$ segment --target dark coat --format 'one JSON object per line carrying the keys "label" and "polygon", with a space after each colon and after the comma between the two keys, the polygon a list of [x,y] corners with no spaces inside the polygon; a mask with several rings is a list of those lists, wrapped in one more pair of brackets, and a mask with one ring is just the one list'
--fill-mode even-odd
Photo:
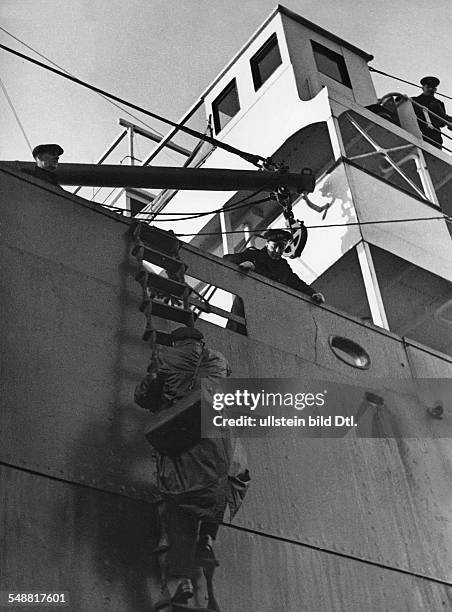
{"label": "dark coat", "polygon": [[274,260],[269,257],[265,247],[262,249],[256,249],[250,248],[240,253],[224,255],[223,259],[232,263],[239,264],[249,260],[254,264],[256,273],[283,284],[310,296],[316,293],[316,290],[302,280],[294,273],[285,259]]}
{"label": "dark coat", "polygon": [[58,184],[56,173],[43,169],[36,166],[31,170],[22,170],[23,172],[41,180],[51,184],[55,186],[60,187],[59,182]]}
{"label": "dark coat", "polygon": [[411,98],[415,102],[443,118],[443,120],[428,113],[431,125],[437,129],[433,129],[425,123],[425,117],[423,111],[415,105],[413,105],[415,113],[417,116],[420,129],[423,135],[426,136],[426,140],[432,140],[436,143],[441,144],[442,140],[441,134],[439,130],[446,125],[446,121],[450,121],[451,118],[446,114],[445,106],[443,102],[433,96],[422,93],[418,96]]}
{"label": "dark coat", "polygon": [[[195,446],[177,456],[156,455],[157,467],[157,481],[161,498],[197,519],[220,523],[223,519],[223,515],[228,504],[231,516],[236,513],[245,494],[250,479],[245,456],[239,440],[233,440],[230,430],[226,430],[222,437],[201,439]],[[178,347],[162,348],[157,357],[158,374],[164,378],[162,401],[163,406],[184,396],[188,392],[200,355],[202,355],[194,388],[200,387],[201,380],[213,382],[228,376],[230,371],[226,358],[218,351],[202,348],[201,344],[194,340],[188,339]]]}

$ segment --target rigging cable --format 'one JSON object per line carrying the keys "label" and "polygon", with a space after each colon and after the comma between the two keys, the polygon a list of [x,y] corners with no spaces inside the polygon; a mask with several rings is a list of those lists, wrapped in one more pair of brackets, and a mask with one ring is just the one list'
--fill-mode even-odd
{"label": "rigging cable", "polygon": [[[243,208],[251,206],[273,200],[273,198],[268,197],[250,202],[248,202],[249,198],[254,197],[264,190],[266,186],[264,186],[245,197],[239,200],[227,208],[222,207],[203,212],[178,212],[170,213],[146,211],[139,211],[133,218],[142,221],[153,221],[156,216],[166,216],[189,215],[191,216],[176,218],[159,220],[160,223],[165,221],[172,222],[188,220],[194,219],[222,212],[231,212]],[[102,203],[98,203],[99,205],[113,210],[113,211],[130,212],[122,207],[105,204],[106,201],[116,188],[112,188],[114,189],[108,194],[106,199]],[[138,215],[146,215],[146,219],[140,219]],[[152,219],[148,218],[153,215]]]}
{"label": "rigging cable", "polygon": [[[226,528],[241,532],[260,536],[272,540],[287,543],[333,556],[358,562],[369,566],[376,567],[386,570],[425,580],[437,584],[452,587],[452,582],[433,576],[394,566],[370,559],[361,557],[342,551],[317,545],[306,541],[296,540],[280,535],[270,533],[235,524],[224,522],[220,524]],[[23,473],[42,476],[42,473],[35,469],[21,466],[1,460],[0,466],[4,466],[11,467]],[[105,494],[105,489],[95,485],[94,479],[92,483],[82,482],[76,485],[85,490],[96,491]],[[54,482],[70,484],[74,484],[74,482],[66,478],[48,473],[45,477]],[[122,497],[127,500],[130,499],[124,492],[115,492],[116,497]]]}
{"label": "rigging cable", "polygon": [[99,88],[84,81],[32,58],[0,43],[0,48],[27,61],[56,74],[64,78],[131,108],[184,132],[196,138],[210,143],[215,146],[240,157],[250,163],[260,168],[267,162],[267,159],[261,156],[249,153],[241,150],[186,126],[175,122],[151,111],[145,109],[113,94]]}
{"label": "rigging cable", "polygon": [[[155,213],[155,216],[169,216],[185,214],[192,216],[179,218],[165,219],[161,219],[157,222],[171,221],[174,222],[193,219],[204,216],[221,212],[231,212],[246,207],[271,201],[273,201],[273,197],[268,197],[258,200],[247,202],[248,199],[256,195],[265,188],[261,188],[227,208],[223,207],[204,212],[181,212],[167,213],[161,212]],[[360,221],[336,224],[327,224],[304,226],[308,229],[315,229],[366,225],[379,224],[442,220],[452,224],[452,216],[445,214],[435,217],[425,217],[402,219],[387,219],[372,221]],[[244,230],[231,230],[220,232],[198,232],[191,234],[184,234],[180,233],[175,235],[182,236],[216,235],[242,233]],[[127,212],[124,208],[107,205],[102,206],[123,212]],[[260,232],[264,229],[249,229],[250,232]],[[138,213],[133,217],[139,220],[137,215],[144,214],[153,214],[151,213]],[[278,228],[282,230],[288,228]]]}
{"label": "rigging cable", "polygon": [[[152,126],[136,115],[107,97],[103,94],[99,94],[103,99],[121,111],[146,127],[160,137],[163,138],[164,134]],[[0,30],[48,62],[68,75],[73,76],[70,72],[53,61],[17,37],[1,26],[0,25]],[[174,161],[178,161],[176,157],[165,150],[165,154]]]}
{"label": "rigging cable", "polygon": [[[373,221],[361,221],[338,224],[314,225],[304,226],[308,229],[314,229],[329,228],[353,226],[373,225],[393,223],[399,223],[441,220],[448,222],[452,222],[452,217],[445,215],[435,217],[427,217],[403,219],[388,219]],[[185,237],[191,236],[233,234],[243,233],[243,230],[229,230],[231,231],[217,232],[207,232],[185,233],[176,233],[176,236]],[[259,229],[248,229],[249,232],[257,233],[265,231],[266,227]],[[271,228],[274,229],[288,230],[285,226],[284,228]]]}
{"label": "rigging cable", "polygon": [[[203,212],[196,213],[192,212],[188,213],[162,213],[156,212],[152,220],[153,220],[158,216],[169,216],[185,214],[189,216],[166,219],[159,219],[158,222],[175,222],[196,219],[201,217],[223,212],[227,213],[229,212],[233,212],[240,209],[272,200],[273,199],[269,197],[264,199],[248,202],[239,201],[233,206],[226,208],[220,208]],[[141,213],[141,212],[136,215],[143,214],[152,215],[152,213]]]}
{"label": "rigging cable", "polygon": [[[312,225],[304,226],[307,229],[316,229],[355,226],[372,225],[395,223],[443,220],[452,225],[452,217],[445,215],[436,217],[398,219],[390,220],[392,219],[360,222],[352,222],[340,224]],[[174,234],[179,237],[200,236],[209,236],[229,234],[243,234],[243,229],[239,230],[234,230],[214,232],[178,233]],[[224,209],[218,209],[203,213],[192,213],[196,216],[178,219],[157,220],[158,224],[164,221],[174,221],[172,222],[194,219],[198,217],[219,212]],[[122,208],[108,205],[101,206],[124,213],[129,211]],[[267,230],[269,228],[253,229],[249,228],[247,231],[258,234]],[[251,205],[261,203],[267,200],[252,201],[236,208],[240,208],[247,205]],[[133,218],[139,220],[139,212]],[[276,229],[287,230],[287,226],[283,228],[271,228]],[[173,214],[171,213],[156,213],[159,214]],[[224,211],[228,212],[229,208]]]}
{"label": "rigging cable", "polygon": [[[372,225],[396,223],[442,220],[452,224],[452,216],[444,214],[436,217],[426,217],[402,219],[386,219],[373,221],[353,222],[338,224],[308,225],[305,229],[316,229],[355,226]],[[182,237],[191,236],[233,234],[243,234],[243,230],[232,230],[220,232],[177,233],[174,235]],[[208,212],[200,213],[188,213],[195,216],[178,219],[169,219],[164,221],[171,221],[190,220],[190,219],[217,213],[224,209],[215,209]],[[241,208],[245,206],[254,205],[270,200],[270,198],[260,200],[241,204],[235,208],[230,208],[223,211],[225,212]],[[122,208],[108,205],[101,206],[125,213],[129,211]],[[264,231],[268,228],[254,229],[250,229],[246,230],[253,233],[259,233]],[[161,215],[168,215],[177,213],[155,213]],[[271,228],[274,229],[288,230],[285,226],[284,228]],[[139,213],[133,217],[138,220]],[[158,220],[159,223],[165,220]]]}
{"label": "rigging cable", "polygon": [[[135,218],[139,215],[143,214],[150,215],[154,214],[153,221],[156,216],[168,216],[189,215],[186,219],[195,219],[199,217],[205,216],[222,212],[229,212],[253,205],[263,203],[272,199],[269,197],[264,199],[243,203],[238,202],[237,204],[225,209],[224,207],[203,212],[178,212],[170,213],[160,212],[152,213],[140,211],[133,217]],[[102,206],[124,212],[129,212],[122,207],[105,204],[99,204]],[[166,219],[166,221],[172,221],[185,220],[185,217],[174,219]],[[141,220],[146,222],[146,219]]]}
{"label": "rigging cable", "polygon": [[[40,57],[44,59],[55,67],[61,70],[70,76],[74,76],[70,72],[53,61],[17,37],[12,34],[0,25],[0,30],[36,54]],[[155,132],[159,136],[163,137],[163,134],[156,129],[147,124],[141,119],[127,110],[123,108],[102,94],[100,94],[105,100],[113,105],[123,112],[124,112]]]}
{"label": "rigging cable", "polygon": [[6,89],[6,87],[2,79],[0,77],[0,85],[6,98],[9,105],[13,113],[21,131],[24,137],[31,152],[32,152],[33,148],[23,126],[11,100]]}
{"label": "rigging cable", "polygon": [[[369,66],[369,68],[368,66],[370,72],[374,72],[388,77],[393,79],[413,86],[418,88],[422,87],[419,85],[403,79],[399,77],[392,75]],[[452,97],[449,96],[438,92],[437,95],[441,96],[448,99],[452,100]]]}
{"label": "rigging cable", "polygon": [[[105,202],[107,201],[112,194],[116,191],[117,187],[114,187],[106,196],[102,202],[100,204],[104,206],[104,205],[106,206]],[[103,187],[100,188],[99,187],[95,193],[94,192],[91,201],[93,201],[95,196],[96,196]]]}
{"label": "rigging cable", "polygon": [[170,216],[175,215],[183,215],[187,214],[191,216],[168,219],[162,219],[161,221],[173,222],[189,220],[217,213],[234,211],[239,209],[272,200],[271,196],[256,201],[248,202],[249,199],[256,196],[264,190],[265,190],[268,185],[264,185],[257,190],[248,195],[226,208],[222,207],[204,212],[180,213],[182,212],[174,213],[165,213],[148,211],[137,213],[136,217],[141,214],[147,215],[146,219],[140,219],[143,221],[147,221],[153,214],[152,221],[158,215]]}
{"label": "rigging cable", "polygon": [[218,212],[228,212],[236,210],[243,207],[263,203],[274,199],[269,197],[258,200],[242,204],[243,199],[227,208],[222,207],[220,208],[205,212],[167,212],[156,212],[154,216],[174,216],[187,215],[202,216]]}
{"label": "rigging cable", "polygon": [[413,577],[429,581],[436,584],[451,587],[452,582],[446,580],[432,575],[428,575],[399,567],[394,566],[367,558],[359,557],[353,554],[321,546],[304,541],[294,539],[258,530],[243,526],[230,523],[222,522],[222,526],[241,532],[256,535],[280,542],[283,542],[331,555],[341,558],[359,562],[360,563]]}

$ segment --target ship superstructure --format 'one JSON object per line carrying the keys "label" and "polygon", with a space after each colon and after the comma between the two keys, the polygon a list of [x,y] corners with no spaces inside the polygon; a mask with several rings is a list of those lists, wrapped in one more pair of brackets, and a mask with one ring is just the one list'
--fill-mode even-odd
{"label": "ship superstructure", "polygon": [[[211,117],[216,138],[242,149],[254,151],[288,167],[293,173],[310,166],[316,176],[316,188],[309,206],[301,195],[294,200],[294,215],[313,227],[301,258],[290,261],[295,272],[327,295],[330,304],[375,324],[449,354],[452,350],[449,324],[452,318],[450,221],[442,215],[451,215],[451,156],[447,150],[441,150],[424,141],[410,99],[396,94],[377,99],[368,64],[372,56],[281,6],[266,21],[202,95],[206,117]],[[234,208],[247,195],[252,202],[251,192],[222,193],[196,192],[163,192],[152,204],[152,212],[224,209],[208,218],[175,222],[172,226],[179,233],[200,233],[184,239],[219,256],[250,245],[263,246],[258,237],[266,227],[285,227],[282,212],[276,201]],[[203,162],[202,168],[253,168],[246,161],[216,148]],[[169,224],[156,214],[154,222],[164,228]]]}

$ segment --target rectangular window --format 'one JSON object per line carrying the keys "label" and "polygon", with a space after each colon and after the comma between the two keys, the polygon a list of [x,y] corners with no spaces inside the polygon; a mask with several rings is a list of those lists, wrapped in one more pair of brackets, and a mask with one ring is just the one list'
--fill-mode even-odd
{"label": "rectangular window", "polygon": [[126,207],[129,212],[131,217],[133,217],[139,213],[143,208],[151,203],[156,196],[152,194],[140,189],[134,189],[130,188],[126,190]]}
{"label": "rectangular window", "polygon": [[252,58],[250,62],[254,85],[256,91],[260,88],[263,83],[268,79],[282,62],[280,53],[276,34],[273,34],[270,38],[256,54]]}
{"label": "rectangular window", "polygon": [[343,56],[314,41],[311,41],[317,67],[320,72],[350,88],[351,88],[351,83]]}
{"label": "rectangular window", "polygon": [[227,124],[240,110],[240,105],[238,95],[236,80],[234,79],[219,95],[212,104],[213,115],[214,119],[215,132],[218,134]]}

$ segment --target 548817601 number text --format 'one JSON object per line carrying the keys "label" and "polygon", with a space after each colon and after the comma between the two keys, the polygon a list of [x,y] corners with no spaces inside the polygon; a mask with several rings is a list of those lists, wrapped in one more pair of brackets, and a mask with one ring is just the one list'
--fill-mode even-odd
{"label": "548817601 number text", "polygon": [[47,606],[69,605],[69,595],[67,591],[61,592],[26,591],[0,591],[0,606],[12,607],[19,606],[27,606],[25,605],[35,606],[38,604],[44,604]]}

